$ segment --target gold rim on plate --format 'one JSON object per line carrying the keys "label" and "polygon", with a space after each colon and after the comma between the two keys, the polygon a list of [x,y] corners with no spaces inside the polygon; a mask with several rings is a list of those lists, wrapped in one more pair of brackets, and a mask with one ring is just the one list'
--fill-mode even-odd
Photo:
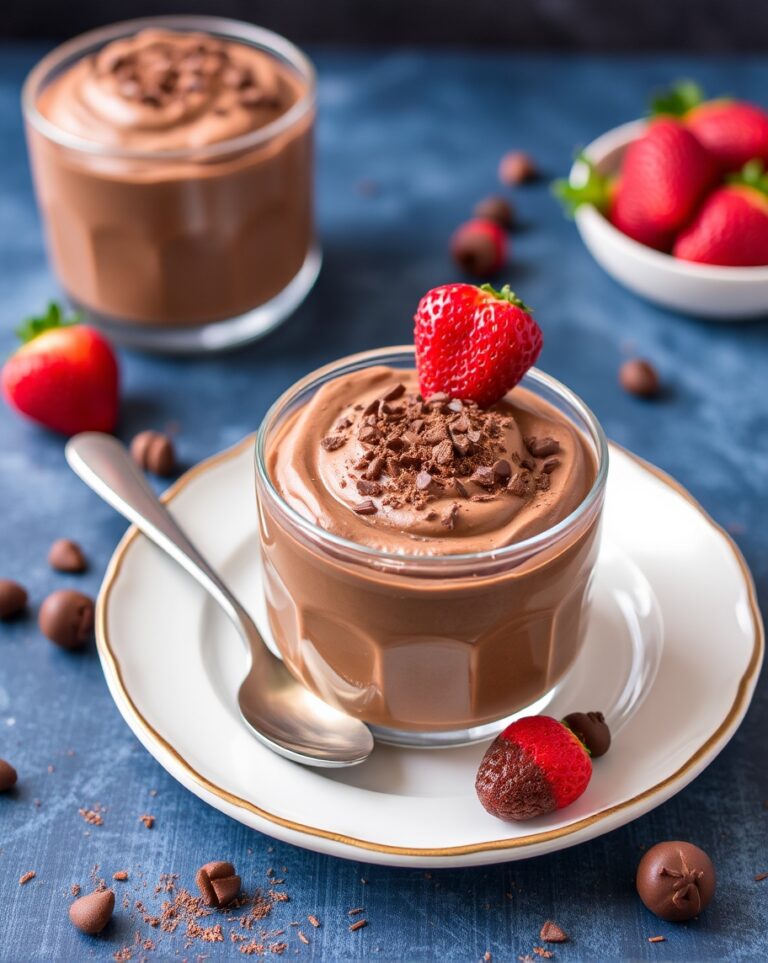
{"label": "gold rim on plate", "polygon": [[[715,731],[688,759],[678,770],[652,787],[629,799],[563,827],[518,837],[458,846],[434,848],[403,847],[383,844],[305,825],[269,812],[213,783],[198,771],[166,740],[154,729],[137,707],[125,685],[120,665],[111,645],[107,625],[107,613],[110,597],[127,551],[141,533],[132,525],[116,548],[109,565],[98,598],[96,617],[97,646],[105,672],[122,695],[124,706],[149,739],[174,758],[194,782],[229,804],[248,811],[267,821],[298,833],[326,839],[362,850],[394,855],[424,857],[456,856],[498,850],[516,849],[565,837],[602,821],[659,793],[686,774],[722,738],[737,717],[746,711],[749,690],[762,662],[764,646],[764,630],[757,603],[753,579],[740,550],[725,530],[715,522],[685,488],[664,472],[618,445],[613,445],[691,504],[725,541],[740,567],[747,591],[754,632],[754,648],[748,665],[739,683],[734,701],[725,718]],[[191,482],[209,470],[239,455],[254,445],[254,436],[248,436],[242,442],[200,463],[181,476],[162,496],[163,501],[171,501]]]}

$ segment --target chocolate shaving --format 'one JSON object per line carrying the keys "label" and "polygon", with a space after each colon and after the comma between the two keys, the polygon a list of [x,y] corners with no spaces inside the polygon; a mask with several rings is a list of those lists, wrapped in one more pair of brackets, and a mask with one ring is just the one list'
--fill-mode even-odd
{"label": "chocolate shaving", "polygon": [[369,515],[377,513],[377,508],[371,499],[365,499],[364,501],[360,502],[353,506],[353,510],[358,514],[363,515]]}
{"label": "chocolate shaving", "polygon": [[329,435],[322,439],[321,444],[323,449],[330,452],[338,449],[344,445],[346,440],[343,436],[337,435]]}
{"label": "chocolate shaving", "polygon": [[530,454],[537,458],[544,458],[557,453],[560,451],[560,445],[558,441],[550,437],[545,437],[540,439],[530,435],[523,440]]}
{"label": "chocolate shaving", "polygon": [[382,491],[381,485],[374,481],[370,481],[365,479],[362,479],[357,481],[357,491],[362,495],[375,497],[380,495]]}

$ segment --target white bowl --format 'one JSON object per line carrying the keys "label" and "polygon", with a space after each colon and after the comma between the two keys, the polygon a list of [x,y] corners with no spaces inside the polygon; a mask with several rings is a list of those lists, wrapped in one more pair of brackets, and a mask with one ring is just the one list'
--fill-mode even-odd
{"label": "white bowl", "polygon": [[[594,258],[614,279],[636,293],[664,307],[701,318],[736,321],[768,315],[768,267],[729,267],[699,264],[678,259],[641,244],[619,231],[592,205],[584,204],[577,209],[575,220],[582,239]],[[589,145],[583,152],[601,173],[610,173],[617,170],[626,146],[641,134],[648,122],[637,120],[620,126],[604,134]],[[587,175],[586,165],[578,159],[570,171],[570,181],[575,187],[583,184]]]}

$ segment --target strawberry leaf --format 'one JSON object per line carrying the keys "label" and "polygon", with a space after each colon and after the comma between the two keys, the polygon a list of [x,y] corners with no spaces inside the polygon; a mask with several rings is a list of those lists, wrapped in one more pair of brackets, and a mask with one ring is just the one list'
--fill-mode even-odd
{"label": "strawberry leaf", "polygon": [[494,298],[507,301],[517,307],[530,314],[532,309],[521,300],[511,289],[509,284],[505,284],[501,290],[496,290],[490,283],[486,283],[480,286],[480,290],[493,296]]}
{"label": "strawberry leaf", "polygon": [[554,196],[560,200],[563,205],[568,216],[572,216],[579,207],[584,204],[591,204],[603,213],[607,213],[610,203],[612,179],[600,173],[589,159],[581,152],[577,157],[587,168],[587,176],[583,184],[575,185],[568,179],[559,179],[553,182],[551,189]]}
{"label": "strawberry leaf", "polygon": [[80,323],[82,319],[78,313],[66,317],[60,305],[54,301],[50,301],[44,314],[26,318],[16,330],[17,335],[23,343],[27,343],[46,331],[58,328],[69,327]]}
{"label": "strawberry leaf", "polygon": [[758,191],[763,195],[768,196],[768,174],[765,170],[764,162],[759,159],[752,159],[745,164],[742,170],[727,177],[728,184],[746,186]]}
{"label": "strawberry leaf", "polygon": [[704,101],[704,94],[702,88],[692,80],[681,80],[668,90],[655,92],[652,97],[650,113],[654,116],[664,115],[677,117],[681,117]]}

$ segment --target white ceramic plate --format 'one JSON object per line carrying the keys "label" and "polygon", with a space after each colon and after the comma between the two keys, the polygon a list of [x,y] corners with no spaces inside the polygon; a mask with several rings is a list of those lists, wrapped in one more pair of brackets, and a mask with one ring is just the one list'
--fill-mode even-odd
{"label": "white ceramic plate", "polygon": [[[662,306],[700,318],[728,321],[740,321],[768,315],[768,266],[750,267],[728,267],[687,262],[641,244],[619,231],[594,206],[584,204],[576,210],[575,220],[582,239],[597,262],[621,284],[638,294]],[[613,173],[617,170],[625,148],[643,132],[648,122],[640,120],[628,123],[607,132],[586,147],[584,153],[602,173]],[[583,184],[587,175],[587,167],[581,160],[577,160],[570,171],[570,182],[576,186]]]}
{"label": "white ceramic plate", "polygon": [[[380,746],[363,766],[347,770],[310,770],[275,756],[252,737],[240,719],[233,696],[245,671],[245,655],[234,629],[194,582],[133,528],[115,551],[100,594],[97,616],[98,648],[110,690],[124,718],[145,747],[176,779],[209,804],[256,829],[295,844],[339,856],[407,866],[471,865],[524,858],[573,845],[625,824],[677,793],[717,755],[738,727],[751,698],[763,655],[763,632],[749,572],[732,542],[675,481],[613,446],[601,553],[586,644],[577,664],[558,689],[546,711],[554,715],[596,708],[607,710],[616,738],[609,754],[595,763],[593,779],[584,795],[571,807],[525,824],[506,824],[484,813],[472,788],[483,745],[447,750],[407,750]],[[167,494],[175,514],[263,626],[256,548],[252,438],[198,466],[177,482]]]}

